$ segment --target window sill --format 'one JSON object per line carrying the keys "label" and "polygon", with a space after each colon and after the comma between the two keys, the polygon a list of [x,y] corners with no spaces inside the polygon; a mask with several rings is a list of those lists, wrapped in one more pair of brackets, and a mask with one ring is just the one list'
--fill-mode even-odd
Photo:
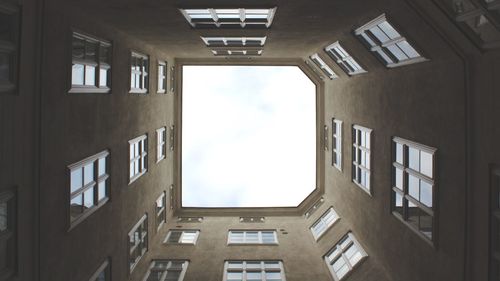
{"label": "window sill", "polygon": [[166,94],[166,90],[161,90],[156,92],[159,94]]}
{"label": "window sill", "polygon": [[87,218],[103,206],[109,201],[109,197],[107,197],[99,201],[97,205],[85,211],[84,212],[82,215],[73,221],[70,221],[70,226],[68,230],[69,233],[72,230]]}
{"label": "window sill", "polygon": [[83,87],[75,86],[68,91],[68,93],[110,93],[111,91],[111,89],[107,87],[97,87],[89,86],[90,87],[81,86]]}
{"label": "window sill", "polygon": [[131,89],[129,92],[129,93],[134,94],[148,94],[148,93],[147,89]]}

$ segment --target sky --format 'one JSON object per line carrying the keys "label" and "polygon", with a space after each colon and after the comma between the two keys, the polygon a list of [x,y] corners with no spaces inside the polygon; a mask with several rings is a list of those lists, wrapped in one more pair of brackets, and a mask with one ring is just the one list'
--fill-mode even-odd
{"label": "sky", "polygon": [[316,139],[315,86],[298,67],[292,66],[183,66],[182,135],[182,206],[187,207],[275,207],[296,206],[315,189],[316,179]]}

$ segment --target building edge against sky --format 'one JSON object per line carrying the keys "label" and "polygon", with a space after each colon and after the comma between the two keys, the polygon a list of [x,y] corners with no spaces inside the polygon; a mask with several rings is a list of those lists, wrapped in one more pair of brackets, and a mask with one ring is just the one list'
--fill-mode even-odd
{"label": "building edge against sky", "polygon": [[[253,3],[277,8],[269,29],[248,29],[247,37],[267,37],[261,56],[250,60],[262,63],[300,58],[303,62],[316,53],[339,76],[332,81],[310,62],[311,71],[324,77],[324,108],[321,125],[327,126],[329,147],[320,150],[325,167],[323,203],[306,219],[306,205],[300,214],[254,212],[254,220],[241,219],[237,211],[213,213],[187,212],[175,204],[176,194],[174,154],[182,147],[169,138],[175,131],[175,103],[179,68],[172,69],[180,59],[209,60],[214,55],[199,37],[242,36],[239,29],[192,29],[178,9],[178,2],[156,3],[87,1],[83,3],[54,0],[17,2],[1,0],[2,14],[9,14],[12,32],[1,38],[9,58],[9,83],[1,83],[0,112],[2,169],[0,173],[1,207],[7,214],[0,242],[8,246],[1,273],[6,280],[89,280],[102,270],[110,272],[113,280],[142,280],[150,266],[161,265],[173,270],[180,265],[184,280],[222,280],[230,261],[259,261],[264,273],[267,260],[290,280],[334,280],[329,266],[339,260],[336,250],[344,241],[353,254],[345,280],[487,280],[495,274],[496,265],[489,259],[496,227],[489,228],[498,186],[497,166],[500,162],[500,152],[495,144],[500,136],[495,122],[499,106],[497,70],[500,60],[498,50],[473,38],[469,21],[455,21],[445,1],[374,1],[369,3],[353,2],[319,1],[313,5],[298,0]],[[399,33],[426,61],[390,68],[373,51],[365,46],[354,31],[383,14]],[[96,66],[72,49],[74,31],[110,46],[109,55],[100,57]],[[278,245],[227,245],[229,231],[274,231]],[[94,81],[82,80],[96,87],[89,92],[71,85],[72,63],[108,73]],[[85,211],[70,208],[70,199],[94,183],[107,183],[103,197],[97,188]],[[109,150],[105,164],[84,162],[82,188],[71,189],[71,169],[76,163]],[[342,155],[340,165],[332,166],[332,118],[342,121]],[[195,245],[163,244],[170,230],[200,231]],[[433,202],[418,198],[410,183],[410,176],[424,186],[433,185]],[[432,154],[433,172],[415,166],[411,156],[416,150],[422,158]],[[349,54],[334,61],[323,49],[338,41]],[[351,56],[367,72],[351,76],[344,68]],[[158,158],[157,131],[165,127],[165,159]],[[167,73],[165,94],[158,86],[159,61],[165,62]],[[310,228],[319,220],[328,230],[316,241]],[[488,23],[495,22],[494,9],[479,9]],[[401,162],[397,155],[397,143],[404,143],[404,156]],[[139,137],[138,154],[130,154],[131,144]],[[339,219],[323,216],[332,205]],[[399,182],[394,169],[404,170],[404,184]],[[70,220],[77,210],[85,217],[77,222]],[[130,167],[137,164],[139,177],[131,177]],[[207,7],[206,3],[190,1],[189,6]],[[352,150],[365,157],[353,161]],[[417,205],[417,215],[409,211],[410,204]],[[213,6],[227,6],[230,2],[218,1]],[[85,179],[85,166],[94,179]],[[485,3],[473,1],[463,9]],[[177,218],[178,214],[192,214],[192,218]],[[136,83],[130,89],[131,71]],[[259,241],[266,240],[261,232]]]}

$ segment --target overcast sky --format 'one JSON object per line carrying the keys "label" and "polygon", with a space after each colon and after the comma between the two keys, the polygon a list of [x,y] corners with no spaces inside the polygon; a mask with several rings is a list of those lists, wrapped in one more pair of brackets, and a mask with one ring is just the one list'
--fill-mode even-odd
{"label": "overcast sky", "polygon": [[182,167],[182,197],[183,207],[253,207],[276,206],[297,206],[315,187],[316,158],[315,99],[315,86],[297,67],[287,66],[224,66],[183,66]]}

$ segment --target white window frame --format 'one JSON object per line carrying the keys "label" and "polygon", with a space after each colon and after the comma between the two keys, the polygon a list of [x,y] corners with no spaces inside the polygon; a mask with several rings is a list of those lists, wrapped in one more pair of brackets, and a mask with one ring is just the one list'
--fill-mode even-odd
{"label": "white window frame", "polygon": [[[166,198],[166,191],[163,191],[161,195],[156,199],[155,204],[155,213],[156,215],[155,218],[157,232],[166,222],[167,214],[167,210],[166,203],[167,205]],[[159,203],[161,204],[159,208]]]}
{"label": "white window frame", "polygon": [[[372,134],[372,129],[367,128],[357,125],[353,125],[352,132],[352,142],[353,146],[352,161],[352,181],[364,191],[371,195],[372,189],[371,191],[372,161],[372,149],[371,140],[373,139]],[[362,143],[363,141],[363,134],[366,134],[365,142],[364,146]],[[365,155],[365,164],[362,163],[363,157],[362,155]],[[363,184],[363,174],[365,174],[365,184]]]}
{"label": "white window frame", "polygon": [[[251,230],[248,229],[244,230],[229,230],[228,233],[227,244],[230,245],[277,245],[279,244],[277,232],[276,230]],[[270,243],[264,243],[263,238],[263,232],[272,232],[274,237],[274,242]],[[248,242],[246,237],[248,232],[257,232],[258,238],[258,242]],[[243,233],[243,239],[241,242],[235,241],[232,238],[233,233],[237,233],[235,232],[241,233],[239,232]]]}
{"label": "white window frame", "polygon": [[167,65],[167,63],[168,62],[159,60],[158,63],[158,78],[157,93],[163,94],[166,93],[167,85],[167,74],[168,70]]}
{"label": "white window frame", "polygon": [[[147,150],[148,146],[147,138],[147,134],[143,134],[145,135],[140,136],[129,141],[129,185],[136,180],[141,176],[147,172],[148,164]],[[138,147],[139,145],[138,151],[139,149],[139,154],[135,156],[135,150],[132,158],[132,151],[137,143]],[[134,171],[136,165],[138,165],[138,171],[136,174]]]}
{"label": "white window frame", "polygon": [[[111,76],[112,46],[110,41],[103,40],[92,36],[77,32],[73,32],[72,37],[72,52],[73,50],[73,44],[75,40],[80,40],[84,42],[84,56],[85,58],[88,44],[95,44],[95,60],[83,58],[83,59],[72,57],[71,78],[71,87],[68,93],[111,93]],[[73,84],[73,73],[75,65],[83,65],[83,84]],[[94,81],[93,85],[86,85],[87,66],[94,68]],[[101,61],[101,53],[105,47],[107,50],[107,58],[108,62]],[[106,85],[101,85],[101,71],[105,71],[106,77]]]}
{"label": "white window frame", "polygon": [[[200,230],[190,229],[171,229],[168,233],[163,243],[165,244],[176,245],[196,245],[197,242],[200,234]],[[194,233],[195,234],[194,239],[193,241],[188,243],[186,242],[182,242],[185,235],[185,233],[193,234]],[[171,237],[172,233],[181,233],[178,240],[175,242],[169,241],[170,237]]]}
{"label": "white window frame", "polygon": [[156,130],[157,136],[157,159],[156,163],[158,163],[162,160],[166,158],[167,145],[166,136],[166,126],[163,127]]}
{"label": "white window frame", "polygon": [[[69,174],[69,197],[70,211],[69,215],[70,229],[71,229],[89,216],[109,201],[110,194],[109,173],[109,156],[110,154],[108,150],[105,150],[68,166]],[[73,218],[71,214],[72,203],[74,199],[80,197],[81,199],[81,203],[80,208],[82,208],[80,215],[76,216]],[[80,170],[81,183],[77,189],[73,190],[73,183],[72,174]],[[92,192],[92,206],[85,206],[85,197],[88,193],[86,192]],[[86,171],[88,166],[92,167],[92,171],[91,180],[87,183],[85,183]],[[104,196],[99,200],[99,195],[102,190],[104,187]],[[105,164],[102,168],[100,161],[104,160]]]}
{"label": "white window frame", "polygon": [[[149,69],[150,63],[149,56],[138,52],[132,51],[131,53],[130,68],[131,72],[130,73],[130,93],[141,94],[147,94],[149,90]],[[139,87],[134,87],[133,79],[137,74],[139,77]],[[138,66],[134,65],[134,60],[139,60]],[[139,67],[139,69],[135,68]]]}
{"label": "white window frame", "polygon": [[[368,256],[357,240],[351,232],[350,232],[342,238],[324,257],[324,259],[329,269],[331,274],[335,281],[340,281],[348,278],[352,271],[360,265]],[[333,264],[339,259],[343,259],[346,265],[348,266],[348,270],[345,275],[339,278],[337,274],[333,268]],[[347,250],[352,246],[356,247],[361,255],[361,258],[353,264],[349,260],[349,259],[346,255]],[[329,257],[332,253],[336,253],[333,257]]]}
{"label": "white window frame", "polygon": [[258,56],[262,55],[263,50],[259,49],[259,50],[236,49],[220,49],[216,50],[212,50],[213,55],[216,56]]}
{"label": "white window frame", "polygon": [[[339,216],[333,208],[334,207],[329,207],[327,211],[322,214],[321,217],[316,220],[310,228],[310,230],[315,240],[317,241],[331,228],[340,220]],[[323,226],[323,230],[318,233],[315,228],[320,225]],[[329,215],[330,216],[334,217],[333,218],[332,220],[328,220]]]}
{"label": "white window frame", "polygon": [[109,258],[102,263],[96,271],[89,279],[89,281],[98,281],[98,279],[103,271],[105,275],[105,281],[111,281],[111,262]]}
{"label": "white window frame", "polygon": [[[258,46],[262,47],[265,43],[267,38],[267,36],[259,37],[207,37],[201,36],[202,41],[203,40],[207,47],[243,47],[247,46],[246,42],[249,41],[260,41],[260,45],[248,45],[249,47]],[[222,44],[211,43],[211,41],[222,41]]]}
{"label": "white window frame", "polygon": [[[128,255],[129,269],[129,273],[132,273],[135,268],[142,258],[146,253],[149,249],[149,240],[148,221],[148,217],[147,213],[141,217],[128,234]],[[139,256],[137,256],[133,262],[131,262],[132,254],[138,247],[141,247],[141,252]],[[138,236],[136,233],[138,230],[142,232]],[[130,242],[134,242],[134,246],[130,247]]]}
{"label": "white window frame", "polygon": [[[401,34],[387,19],[385,14],[383,14],[355,30],[354,32],[370,49],[388,68],[392,68],[416,63],[423,62],[428,60],[422,54],[404,37]],[[389,39],[382,42],[369,31],[374,28],[379,28],[381,32],[385,34]],[[406,44],[419,56],[413,56],[406,52],[396,44]],[[398,59],[396,55],[389,49],[395,47],[408,58],[404,59]],[[392,39],[388,36],[386,32],[380,25],[384,25],[388,29],[400,35]]]}
{"label": "white window frame", "polygon": [[[266,281],[265,274],[267,272],[272,272],[274,273],[279,272],[281,277],[280,281],[286,281],[286,278],[283,263],[281,260],[226,260],[224,264],[224,274],[223,281],[228,281],[228,276],[227,278],[228,273],[242,273],[242,281],[247,281],[247,272],[257,272],[261,273],[262,281]],[[277,268],[266,268],[265,265],[266,262],[278,263],[279,267]],[[243,263],[241,268],[230,268],[229,265],[231,263],[239,263],[239,262]],[[254,267],[247,267],[247,263],[260,263],[260,268]],[[269,279],[271,281],[274,279]]]}
{"label": "white window frame", "polygon": [[[177,281],[181,281],[183,280],[189,264],[189,260],[162,260],[156,259],[151,261],[150,265],[142,281],[147,281],[151,273],[154,272],[162,273],[161,277],[160,277],[159,281],[165,281],[168,273],[174,271],[179,272],[179,278],[175,280]],[[182,262],[182,266],[180,270],[177,268],[173,268],[171,267],[173,263],[179,263],[177,262]],[[167,263],[167,266],[160,266],[157,268],[155,267],[156,263]]]}
{"label": "white window frame", "polygon": [[8,64],[9,70],[9,79],[5,82],[0,83],[0,94],[11,94],[15,93],[18,87],[19,53],[19,45],[20,27],[21,15],[19,6],[10,4],[3,1],[0,5],[0,13],[8,16],[12,16],[12,25],[10,25],[14,28],[10,30],[12,36],[11,40],[7,41],[0,40],[0,52],[8,56],[9,60]]}
{"label": "white window frame", "polygon": [[[190,25],[195,28],[204,27],[220,28],[237,26],[244,28],[247,26],[269,28],[272,24],[272,23],[276,9],[276,7],[270,8],[220,8],[208,8],[203,8],[186,9],[184,8],[179,9],[182,14]],[[256,15],[256,14],[267,14],[266,18],[257,18],[251,15]],[[232,17],[222,16],[225,14],[233,14],[237,17]],[[239,10],[234,14],[233,10]],[[198,16],[192,18],[196,13]],[[266,13],[261,12],[267,9]],[[205,15],[206,17],[199,16],[200,15]],[[246,19],[250,17],[250,21]]]}
{"label": "white window frame", "polygon": [[0,269],[3,278],[8,278],[14,276],[16,272],[18,264],[17,255],[17,199],[16,192],[14,189],[0,190],[0,204],[2,204],[6,213],[0,217],[3,220],[2,225],[4,229],[0,229],[0,242],[1,248],[7,252],[1,252],[2,255],[7,258],[5,267],[1,268]]}
{"label": "white window frame", "polygon": [[[407,225],[416,233],[427,241],[436,241],[435,236],[436,236],[437,226],[435,211],[437,201],[436,172],[436,157],[437,149],[398,137],[393,137],[392,188],[391,210],[393,214]],[[422,182],[431,187],[431,206],[429,206],[419,198],[416,198],[410,194],[409,185],[410,182],[409,177],[411,177],[418,181],[419,189],[419,197],[420,197]],[[409,220],[410,214],[410,207],[416,208],[432,219],[431,228],[431,237],[425,232],[420,230],[420,215],[416,225]],[[432,166],[429,175],[422,171],[420,166],[422,163],[421,158],[423,153],[431,155],[431,160]],[[410,166],[409,157],[410,149],[419,153],[419,166],[418,170],[414,169]],[[401,149],[401,159],[399,159],[397,150]],[[400,174],[401,179],[399,184],[397,174]],[[398,206],[400,209],[399,213],[397,210]]]}
{"label": "white window frame", "polygon": [[324,61],[316,52],[315,54],[314,54],[310,56],[310,60],[331,80],[332,80],[339,77],[338,76]]}
{"label": "white window frame", "polygon": [[352,76],[368,72],[367,71],[341,46],[339,40],[338,42],[333,43],[325,48],[325,50],[333,60],[335,60],[340,67],[349,75]]}
{"label": "white window frame", "polygon": [[340,171],[342,171],[342,164],[343,160],[342,153],[342,141],[343,121],[332,117],[332,165],[338,169]]}

